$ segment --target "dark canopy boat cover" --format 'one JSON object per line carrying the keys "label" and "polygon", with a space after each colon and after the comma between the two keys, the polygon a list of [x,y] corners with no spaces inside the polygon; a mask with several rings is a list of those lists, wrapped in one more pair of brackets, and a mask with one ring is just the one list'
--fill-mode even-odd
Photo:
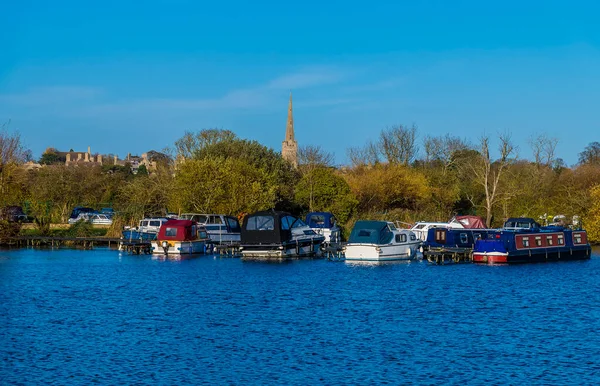
{"label": "dark canopy boat cover", "polygon": [[306,223],[309,227],[314,228],[332,228],[335,224],[335,218],[332,213],[328,212],[312,212],[307,215],[306,219]]}
{"label": "dark canopy boat cover", "polygon": [[252,244],[279,244],[291,239],[291,230],[292,224],[296,221],[301,221],[287,212],[275,211],[260,211],[245,217],[243,223],[241,233],[241,244],[249,245]]}
{"label": "dark canopy boat cover", "polygon": [[393,238],[393,234],[389,228],[387,222],[383,221],[363,221],[365,220],[356,222],[348,240],[348,243],[378,244],[389,244]]}

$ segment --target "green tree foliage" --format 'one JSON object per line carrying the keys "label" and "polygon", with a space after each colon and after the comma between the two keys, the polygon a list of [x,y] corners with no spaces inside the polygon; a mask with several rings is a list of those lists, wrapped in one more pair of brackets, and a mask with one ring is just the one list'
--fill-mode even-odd
{"label": "green tree foliage", "polygon": [[43,165],[45,165],[64,164],[66,161],[66,157],[61,157],[56,149],[52,148],[47,148],[45,152],[43,153],[38,162],[39,163]]}
{"label": "green tree foliage", "polygon": [[136,176],[140,177],[144,176],[148,176],[148,171],[146,166],[144,165],[140,165],[137,170]]}
{"label": "green tree foliage", "polygon": [[600,243],[600,185],[596,185],[589,190],[589,194],[592,203],[589,212],[585,218],[585,223],[589,238],[590,242]]}
{"label": "green tree foliage", "polygon": [[371,167],[365,166],[360,166],[348,171],[344,176],[351,190],[358,200],[358,208],[361,213],[382,212],[397,209],[417,211],[430,194],[430,190],[425,176],[417,170],[403,165],[383,165],[379,164]]}
{"label": "green tree foliage", "polygon": [[273,208],[276,204],[277,192],[277,186],[272,183],[270,175],[263,169],[257,168],[242,158],[207,158],[188,160],[181,165],[175,178],[172,199],[174,206],[183,212],[217,213],[238,214],[244,212],[252,212],[263,209]]}
{"label": "green tree foliage", "polygon": [[116,180],[121,182],[116,190],[115,201],[115,208],[122,220],[131,225],[135,225],[138,220],[146,216],[159,216],[166,215],[165,211],[169,206],[173,189],[173,182],[174,178],[170,169],[159,167],[156,172],[151,175],[140,175],[130,179],[126,179],[118,174],[113,174]]}
{"label": "green tree foliage", "polygon": [[[240,202],[231,205],[232,210],[239,208],[253,208],[258,206],[262,209],[273,208],[287,209],[293,203],[294,193],[293,189],[299,177],[292,165],[282,159],[280,154],[254,141],[239,139],[233,133],[226,130],[211,130],[202,131],[196,134],[187,133],[182,139],[178,140],[177,151],[184,151],[180,155],[187,155],[192,158],[186,158],[178,167],[177,179],[184,178],[180,176],[190,171],[184,167],[188,161],[220,161],[210,166],[226,168],[221,172],[228,173],[239,173],[230,175],[223,180],[218,176],[221,170],[200,171],[199,164],[193,163],[190,168],[196,173],[202,173],[202,177],[211,177],[213,190],[225,192],[232,180],[243,181],[250,191],[256,191],[258,183],[262,184],[262,188],[265,193],[258,196],[258,200],[250,200],[244,206]],[[202,204],[196,200],[192,206],[198,208],[202,207],[213,208],[214,202],[209,193]],[[177,182],[178,194],[184,194],[185,189],[192,189]],[[246,199],[250,199],[250,195],[242,194]],[[180,199],[177,205],[184,206]],[[236,214],[234,210],[225,213]],[[222,186],[214,185],[222,182]],[[248,176],[240,175],[247,172]],[[231,162],[221,162],[231,160]]]}
{"label": "green tree foliage", "polygon": [[16,204],[22,198],[23,186],[25,183],[25,175],[19,166],[26,161],[29,155],[29,151],[22,145],[20,134],[16,132],[9,132],[8,128],[9,122],[0,125],[0,205]]}
{"label": "green tree foliage", "polygon": [[358,202],[344,178],[338,175],[334,169],[322,166],[313,169],[303,175],[296,187],[295,199],[298,204],[312,211],[328,211],[335,214],[340,223],[345,224],[353,215],[356,209]]}
{"label": "green tree foliage", "polygon": [[90,166],[82,167],[59,165],[45,167],[31,173],[29,180],[28,193],[27,199],[31,204],[33,216],[49,216],[53,222],[65,222],[74,206],[81,205],[93,206],[108,201],[107,199],[114,195],[116,189],[121,181],[111,175],[102,173],[102,169],[98,166]]}

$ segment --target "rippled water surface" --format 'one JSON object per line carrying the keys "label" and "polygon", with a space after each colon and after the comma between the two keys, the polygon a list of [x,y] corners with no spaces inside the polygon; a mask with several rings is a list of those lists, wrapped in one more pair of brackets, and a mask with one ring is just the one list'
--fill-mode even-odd
{"label": "rippled water surface", "polygon": [[93,251],[26,249],[0,252],[0,383],[5,384],[135,384],[360,384],[443,383],[466,384],[598,384],[600,380],[600,263],[599,250],[590,261],[507,266],[448,265],[434,266],[421,262],[373,266],[357,265],[321,260],[305,260],[282,263],[244,262],[238,259],[204,256],[182,261],[159,261],[147,256],[121,255],[114,250],[98,249]]}

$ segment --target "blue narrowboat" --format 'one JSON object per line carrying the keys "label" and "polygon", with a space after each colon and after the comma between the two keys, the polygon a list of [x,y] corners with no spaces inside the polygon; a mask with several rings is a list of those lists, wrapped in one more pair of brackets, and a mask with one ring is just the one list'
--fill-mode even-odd
{"label": "blue narrowboat", "polygon": [[482,227],[476,228],[436,227],[438,226],[428,229],[424,245],[424,250],[441,249],[449,250],[454,249],[472,249],[474,246],[477,240],[487,238],[488,234],[495,231],[490,229],[483,228],[483,224]]}
{"label": "blue narrowboat", "polygon": [[480,263],[523,263],[553,261],[582,260],[591,258],[591,247],[587,239],[587,234],[585,230],[567,228],[560,226],[552,226],[542,227],[531,218],[510,218],[505,223],[503,228],[492,233],[488,237],[476,241],[473,253],[473,262]]}

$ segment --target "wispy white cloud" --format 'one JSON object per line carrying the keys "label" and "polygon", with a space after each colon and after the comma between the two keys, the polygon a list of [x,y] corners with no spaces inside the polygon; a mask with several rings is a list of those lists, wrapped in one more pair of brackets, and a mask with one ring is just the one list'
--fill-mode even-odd
{"label": "wispy white cloud", "polygon": [[53,86],[49,87],[36,87],[20,93],[0,94],[0,101],[6,103],[27,106],[36,106],[53,105],[93,100],[104,92],[102,89],[93,87],[71,86]]}
{"label": "wispy white cloud", "polygon": [[[109,91],[94,87],[72,86],[38,87],[23,92],[0,95],[0,101],[25,108],[46,109],[49,113],[62,116],[91,117],[103,114],[134,114],[153,112],[169,112],[267,108],[276,104],[283,90],[314,89],[343,82],[349,74],[344,69],[329,67],[306,67],[297,71],[272,78],[272,79],[252,87],[229,90],[222,95],[209,98],[121,98],[110,95]],[[312,106],[321,106],[347,103],[347,99],[330,95],[310,101]]]}
{"label": "wispy white cloud", "polygon": [[290,90],[314,87],[319,86],[336,83],[341,81],[347,76],[346,72],[338,68],[320,67],[311,68],[298,72],[281,76],[270,81],[266,86],[267,89]]}
{"label": "wispy white cloud", "polygon": [[385,79],[381,80],[371,83],[354,85],[345,87],[343,88],[343,92],[354,93],[370,92],[387,90],[397,88],[407,83],[407,79],[404,77],[392,77]]}

